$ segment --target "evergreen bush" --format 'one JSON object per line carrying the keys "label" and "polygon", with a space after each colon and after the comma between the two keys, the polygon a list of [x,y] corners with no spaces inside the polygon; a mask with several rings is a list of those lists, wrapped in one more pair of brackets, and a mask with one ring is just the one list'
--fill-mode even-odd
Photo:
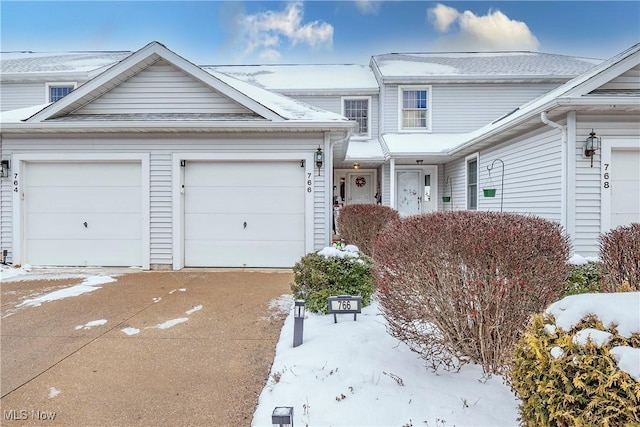
{"label": "evergreen bush", "polygon": [[397,211],[387,206],[371,204],[355,204],[353,205],[348,205],[341,209],[338,219],[338,228],[340,237],[350,244],[357,246],[362,253],[371,256],[372,254],[375,241],[379,233],[390,223],[399,219],[399,215]]}
{"label": "evergreen bush", "polygon": [[294,283],[290,285],[295,298],[306,300],[306,309],[312,312],[326,314],[328,310],[328,296],[344,295],[362,296],[362,305],[367,307],[371,302],[371,297],[374,291],[372,264],[371,258],[363,254],[359,254],[356,247],[349,245],[344,251],[333,248],[326,248],[322,251],[308,254],[295,264],[293,269],[294,275]]}
{"label": "evergreen bush", "polygon": [[[521,425],[529,427],[565,426],[640,426],[640,383],[619,368],[610,350],[617,346],[640,348],[640,336],[636,332],[629,337],[620,336],[615,326],[606,326],[593,315],[588,315],[570,330],[566,331],[555,327],[553,316],[540,314],[535,316],[515,348],[513,362],[508,378],[510,385],[521,401],[519,409]],[[590,340],[585,344],[575,340],[576,333],[587,328],[591,328],[610,333],[611,337],[607,342],[600,344]]]}
{"label": "evergreen bush", "polygon": [[602,291],[601,274],[600,263],[594,262],[590,262],[580,265],[571,265],[570,270],[569,277],[564,295],[566,296],[584,293],[596,293]]}
{"label": "evergreen bush", "polygon": [[434,368],[457,369],[461,364],[472,361],[481,365],[486,373],[499,373],[508,365],[513,347],[532,314],[537,313],[564,292],[567,277],[569,248],[568,239],[557,223],[535,217],[509,213],[459,211],[436,213],[405,218],[390,225],[380,234],[374,250],[375,272],[379,300],[391,334],[405,342]]}

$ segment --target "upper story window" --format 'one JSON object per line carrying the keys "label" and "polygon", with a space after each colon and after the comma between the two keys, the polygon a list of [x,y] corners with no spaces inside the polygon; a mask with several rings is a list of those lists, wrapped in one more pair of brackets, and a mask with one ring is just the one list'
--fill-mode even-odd
{"label": "upper story window", "polygon": [[428,85],[423,87],[399,87],[400,115],[399,114],[400,130],[408,130],[429,131],[431,128],[431,116],[430,101],[431,90]]}
{"label": "upper story window", "polygon": [[477,155],[473,155],[468,157],[466,161],[466,169],[467,203],[467,210],[477,210],[478,192],[478,159]]}
{"label": "upper story window", "polygon": [[48,102],[55,102],[67,95],[75,89],[76,85],[75,83],[47,83],[47,96]]}
{"label": "upper story window", "polygon": [[370,138],[370,97],[360,98],[343,98],[343,115],[350,120],[354,120],[357,124],[353,136],[357,138]]}

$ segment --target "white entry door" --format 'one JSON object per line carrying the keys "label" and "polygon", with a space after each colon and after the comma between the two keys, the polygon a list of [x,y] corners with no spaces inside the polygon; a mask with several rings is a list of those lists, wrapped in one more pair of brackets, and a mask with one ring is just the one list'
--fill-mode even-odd
{"label": "white entry door", "polygon": [[300,161],[265,161],[245,162],[223,161],[186,161],[184,175],[184,265],[189,267],[292,267],[305,253],[305,168],[300,166]]}
{"label": "white entry door", "polygon": [[24,226],[25,262],[34,265],[75,266],[142,266],[142,207],[141,162],[90,162],[60,162],[26,163],[25,168],[24,203],[25,215]]}
{"label": "white entry door", "polygon": [[426,167],[421,169],[400,169],[396,171],[396,207],[401,216],[407,216],[437,211],[437,171],[436,167]]}
{"label": "white entry door", "polygon": [[370,204],[374,203],[374,184],[373,180],[374,176],[372,172],[363,172],[361,173],[348,173],[347,175],[348,185],[347,204]]}

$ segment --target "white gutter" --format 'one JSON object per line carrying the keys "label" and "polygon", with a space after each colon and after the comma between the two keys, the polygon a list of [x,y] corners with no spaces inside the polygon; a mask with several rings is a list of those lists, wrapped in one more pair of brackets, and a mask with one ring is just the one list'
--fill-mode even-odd
{"label": "white gutter", "polygon": [[567,207],[567,184],[568,180],[567,175],[567,159],[568,155],[567,150],[567,126],[551,121],[547,116],[546,111],[542,111],[540,115],[542,123],[553,128],[560,130],[561,134],[561,201],[560,224],[566,231],[568,226]]}

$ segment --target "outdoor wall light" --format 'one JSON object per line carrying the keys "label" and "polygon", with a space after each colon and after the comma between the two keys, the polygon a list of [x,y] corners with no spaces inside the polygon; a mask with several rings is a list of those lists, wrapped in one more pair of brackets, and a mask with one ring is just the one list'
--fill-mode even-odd
{"label": "outdoor wall light", "polygon": [[303,340],[303,330],[305,313],[306,309],[304,300],[296,300],[294,306],[294,328],[293,347],[296,347],[302,344]]}
{"label": "outdoor wall light", "polygon": [[357,170],[358,169],[360,168],[360,164],[358,162],[354,162],[356,163],[353,163],[353,168]]}
{"label": "outdoor wall light", "polygon": [[293,427],[293,407],[275,407],[272,416],[272,421],[273,427]]}
{"label": "outdoor wall light", "polygon": [[584,155],[591,158],[591,167],[593,167],[593,159],[595,152],[599,149],[600,145],[600,138],[596,137],[595,133],[592,128],[590,135],[586,140],[585,149]]}
{"label": "outdoor wall light", "polygon": [[423,164],[423,160],[419,159],[420,160],[416,160],[416,164],[418,165],[422,165]]}
{"label": "outdoor wall light", "polygon": [[318,172],[320,176],[320,170],[323,164],[324,160],[324,154],[321,148],[319,146],[317,150],[315,153],[315,159],[316,167],[318,168]]}
{"label": "outdoor wall light", "polygon": [[9,160],[2,160],[0,164],[1,164],[0,175],[2,178],[6,178],[10,176],[9,175],[10,164]]}

